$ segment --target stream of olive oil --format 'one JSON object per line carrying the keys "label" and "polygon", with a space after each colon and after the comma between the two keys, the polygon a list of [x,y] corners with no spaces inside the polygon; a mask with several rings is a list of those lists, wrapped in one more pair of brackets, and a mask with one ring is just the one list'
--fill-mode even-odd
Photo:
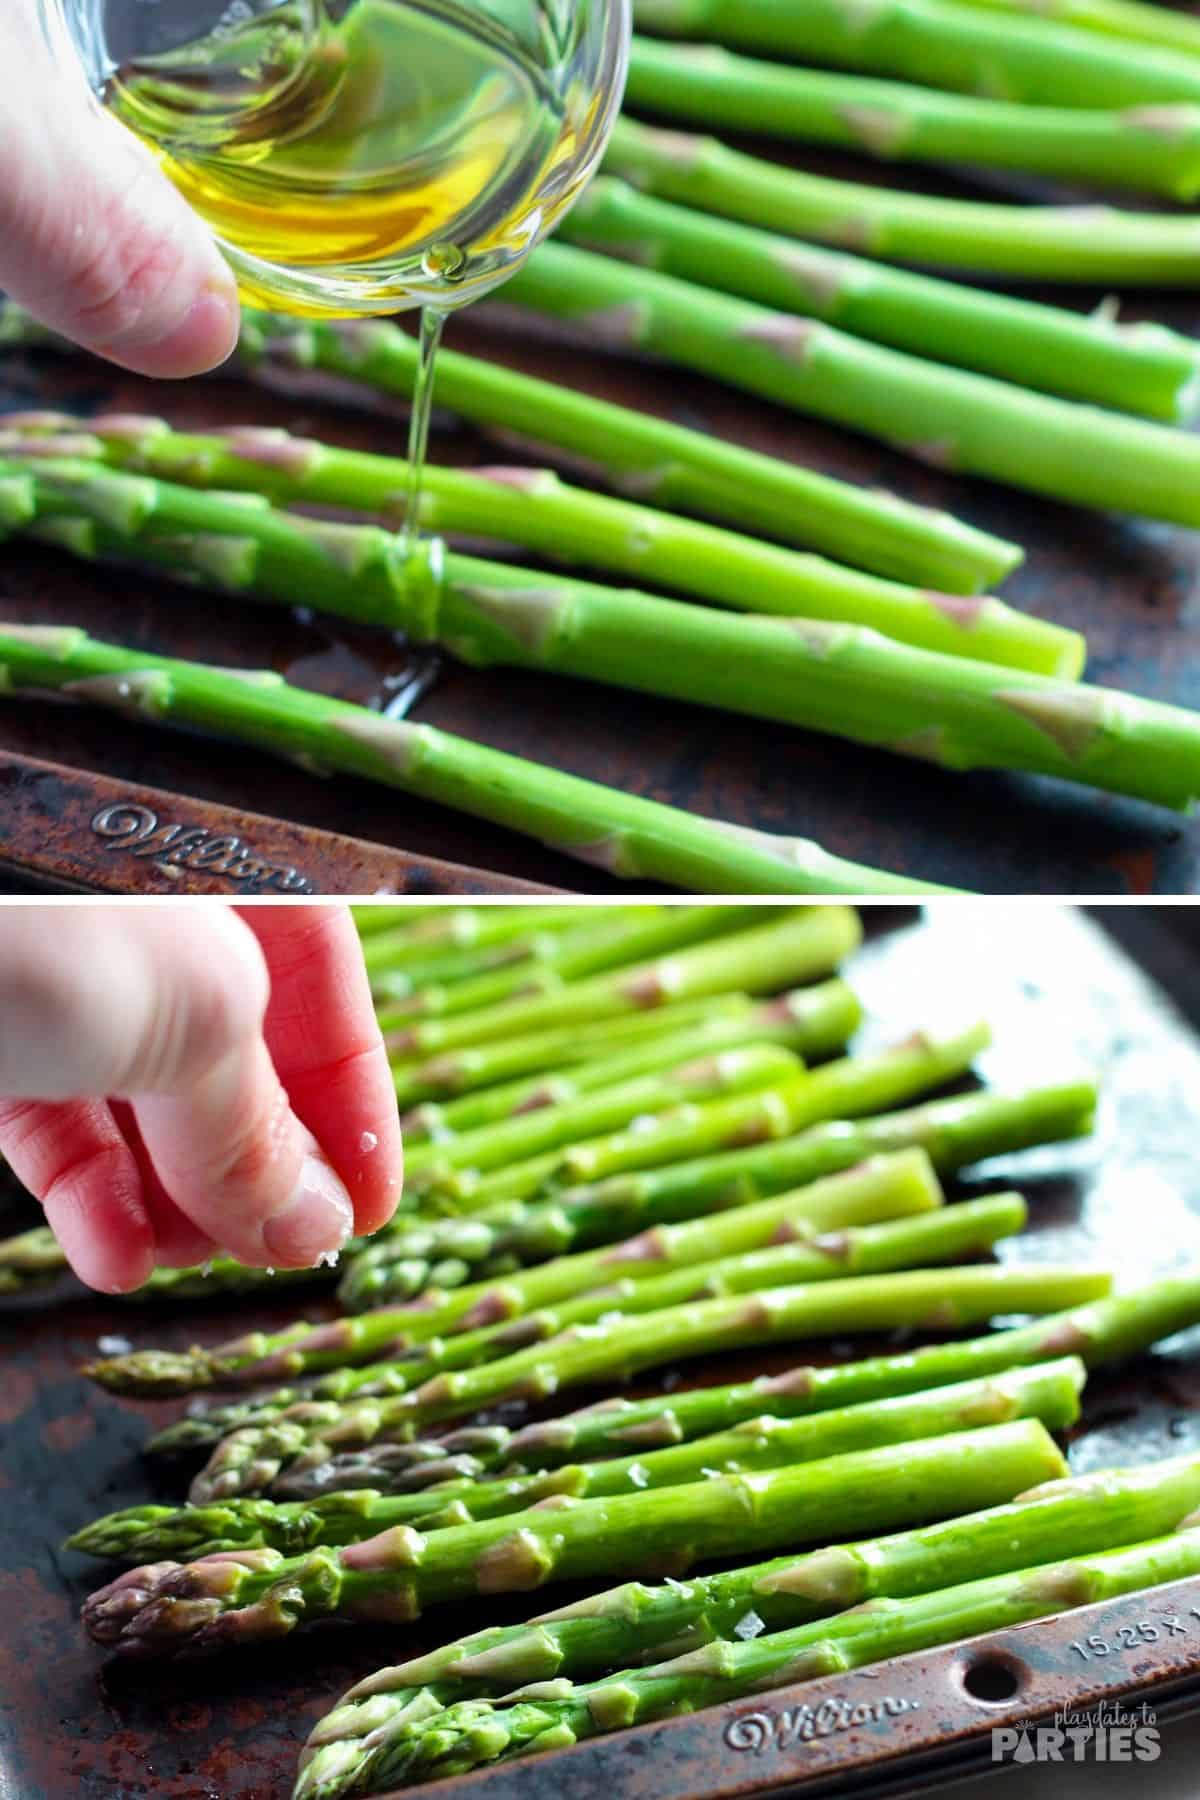
{"label": "stream of olive oil", "polygon": [[209,36],[117,68],[105,93],[106,104],[154,150],[173,182],[227,244],[270,267],[261,284],[239,267],[245,298],[277,310],[316,310],[286,301],[271,274],[278,269],[385,270],[403,299],[423,307],[421,362],[411,422],[408,549],[415,547],[437,344],[444,315],[501,270],[519,263],[544,219],[536,200],[548,170],[569,153],[574,138],[552,76],[491,13],[460,0],[287,0],[272,11],[243,21],[232,6]]}

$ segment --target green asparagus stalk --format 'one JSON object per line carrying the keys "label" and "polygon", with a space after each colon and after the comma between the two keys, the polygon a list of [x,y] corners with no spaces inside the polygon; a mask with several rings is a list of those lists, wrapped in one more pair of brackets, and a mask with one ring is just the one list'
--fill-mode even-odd
{"label": "green asparagus stalk", "polygon": [[791,1422],[767,1416],[685,1446],[562,1469],[555,1473],[481,1482],[468,1478],[405,1495],[340,1492],[308,1503],[243,1499],[190,1507],[137,1506],[102,1517],[73,1535],[66,1546],[91,1555],[134,1563],[163,1559],[188,1560],[226,1550],[268,1547],[293,1555],[316,1546],[353,1544],[400,1524],[430,1530],[526,1511],[541,1500],[561,1495],[590,1499],[678,1486],[723,1474],[773,1469],[857,1451],[937,1437],[1019,1418],[1037,1418],[1051,1430],[1064,1430],[1077,1421],[1085,1371],[1078,1359],[1069,1358],[1004,1375]]}
{"label": "green asparagus stalk", "polygon": [[[328,1282],[334,1277],[330,1268],[265,1270],[246,1266],[224,1255],[196,1268],[156,1268],[141,1287],[120,1297],[126,1302],[224,1299],[245,1293],[266,1294],[277,1288]],[[39,1227],[0,1242],[0,1296],[24,1295],[67,1273],[69,1265],[50,1227]]]}
{"label": "green asparagus stalk", "polygon": [[540,934],[566,931],[597,916],[595,906],[558,905],[537,907],[528,905],[509,908],[456,908],[445,921],[427,920],[415,929],[402,923],[366,936],[362,946],[363,962],[369,974],[392,973],[416,967],[422,970],[424,979],[438,954],[449,956],[463,950],[479,950],[499,946],[510,947]]}
{"label": "green asparagus stalk", "polygon": [[[360,937],[365,940],[376,933],[403,925],[412,930],[430,931],[432,942],[445,941],[445,933],[453,934],[457,928],[455,921],[464,915],[479,910],[462,906],[447,907],[439,904],[423,904],[404,902],[398,904],[372,903],[351,905],[351,912]],[[70,415],[56,415],[61,419]]]}
{"label": "green asparagus stalk", "polygon": [[476,1595],[529,1590],[548,1582],[669,1568],[681,1573],[693,1562],[726,1553],[732,1542],[745,1554],[819,1538],[826,1533],[831,1507],[846,1532],[898,1526],[947,1515],[973,1465],[982,1459],[995,1479],[994,1500],[1065,1473],[1064,1461],[1040,1422],[1017,1422],[751,1476],[727,1476],[655,1491],[539,1509],[422,1535],[406,1525],[341,1550],[322,1547],[296,1559],[268,1550],[237,1552],[182,1565],[163,1563],[130,1571],[88,1599],[83,1622],[95,1640],[125,1655],[167,1655],[208,1651],[285,1634],[301,1623],[329,1617],[404,1623],[432,1604]]}
{"label": "green asparagus stalk", "polygon": [[[1018,612],[989,597],[966,609],[922,586],[905,585],[701,523],[565,485],[552,472],[502,468],[472,472],[429,467],[423,479],[421,523],[427,534],[460,532],[502,539],[558,559],[569,559],[738,610],[863,624],[922,648],[1073,679],[1081,671],[1083,647],[1078,635]],[[193,486],[257,491],[277,502],[305,501],[399,518],[407,495],[407,465],[395,458],[345,450],[258,427],[245,427],[210,436],[172,432],[165,421],[109,415],[82,421],[64,415],[40,413],[0,416],[0,449],[19,456],[37,446],[66,456],[97,458],[126,469]],[[1141,383],[1143,363],[1180,387],[1184,343],[1163,332],[1173,348],[1131,345],[1128,358]],[[1089,363],[1123,362],[1115,330],[1074,322],[1079,354]],[[1186,353],[1187,375],[1195,373],[1195,356]]]}
{"label": "green asparagus stalk", "polygon": [[269,672],[233,673],[104,643],[75,628],[6,623],[0,631],[0,660],[6,692],[50,690],[152,720],[167,718],[326,769],[357,775],[522,832],[563,852],[626,877],[707,893],[915,893],[937,889],[846,863],[803,840],[774,837],[702,818],[499,752],[426,725],[386,720],[369,710],[291,686]]}
{"label": "green asparagus stalk", "polygon": [[334,1753],[332,1782],[313,1758],[294,1793],[322,1797],[416,1784],[519,1756],[567,1746],[588,1737],[853,1668],[1074,1609],[1195,1575],[1200,1569],[1200,1529],[1185,1529],[1145,1544],[988,1578],[906,1599],[877,1600],[838,1617],[740,1642],[718,1640],[649,1668],[632,1669],[587,1685],[553,1682],[516,1690],[505,1703],[463,1702],[399,1733],[379,1756],[352,1751],[344,1760]]}
{"label": "green asparagus stalk", "polygon": [[[576,1229],[561,1206],[518,1209],[523,1216],[494,1227],[477,1220],[445,1221],[447,1228],[482,1239],[490,1255],[507,1243],[508,1251],[543,1261],[572,1246],[615,1242],[625,1227],[704,1216],[727,1244],[724,1212],[807,1183],[808,1193],[787,1196],[787,1206],[804,1204],[806,1221],[814,1230],[839,1230],[863,1220],[831,1209],[815,1214],[811,1185],[880,1152],[922,1146],[943,1173],[1035,1145],[1088,1133],[1096,1094],[1088,1083],[1011,1095],[975,1094],[927,1104],[854,1124],[842,1121],[812,1130],[795,1139],[690,1164],[688,1181],[676,1186],[670,1169],[601,1186],[634,1191],[582,1204]],[[340,1367],[308,1389],[285,1389],[266,1402],[242,1402],[177,1422],[151,1442],[150,1450],[168,1455],[209,1445],[237,1426],[262,1424],[264,1404],[273,1408],[268,1417],[305,1398],[342,1398],[354,1390],[359,1371]],[[177,1393],[205,1383],[204,1365],[193,1356],[173,1365],[154,1351],[142,1361],[106,1366],[100,1377],[121,1392]],[[262,1338],[246,1346],[256,1358],[287,1348]],[[373,1385],[386,1385],[377,1366],[368,1377]],[[427,1260],[432,1250],[426,1239],[417,1246]],[[275,1367],[275,1376],[290,1371],[286,1362]],[[539,1300],[558,1296],[542,1287]]]}
{"label": "green asparagus stalk", "polygon": [[562,1418],[536,1423],[511,1436],[495,1452],[500,1465],[517,1465],[530,1470],[637,1448],[678,1443],[741,1423],[767,1410],[782,1416],[871,1401],[931,1385],[989,1375],[1025,1362],[1077,1353],[1090,1368],[1123,1360],[1200,1323],[1200,1274],[1199,1270],[1067,1311],[1029,1326],[995,1332],[980,1338],[923,1348],[910,1354],[886,1355],[836,1367],[797,1367],[777,1376],[720,1388],[705,1388],[644,1401],[615,1399]]}
{"label": "green asparagus stalk", "polygon": [[1096,1084],[1082,1081],[1007,1095],[977,1092],[855,1122],[842,1121],[781,1140],[567,1189],[558,1201],[569,1214],[577,1242],[614,1241],[630,1229],[721,1210],[816,1179],[866,1155],[916,1144],[927,1150],[940,1172],[951,1172],[975,1162],[1045,1142],[1087,1135],[1092,1127],[1097,1096]]}
{"label": "green asparagus stalk", "polygon": [[727,1098],[670,1107],[656,1114],[640,1114],[629,1128],[574,1143],[477,1176],[471,1170],[449,1170],[431,1180],[423,1195],[429,1205],[443,1210],[488,1213],[493,1206],[554,1196],[580,1176],[612,1176],[625,1169],[646,1170],[674,1162],[684,1156],[785,1137],[793,1132],[808,1097],[808,1081],[802,1074],[780,1079],[776,1084]]}
{"label": "green asparagus stalk", "polygon": [[755,1616],[771,1634],[874,1600],[925,1594],[1041,1563],[1146,1541],[1179,1529],[1200,1503],[1200,1459],[1190,1457],[1051,1483],[1007,1504],[911,1531],[654,1587],[636,1584],[607,1591],[522,1625],[489,1627],[360,1681],[315,1728],[304,1749],[296,1800],[332,1800],[369,1791],[384,1774],[392,1736],[435,1707],[504,1694],[530,1681],[598,1676],[643,1662],[651,1651],[699,1647],[715,1638],[732,1639],[742,1621]]}
{"label": "green asparagus stalk", "polygon": [[[902,645],[861,627],[795,619],[745,618],[633,591],[623,592],[468,557],[447,556],[441,573],[434,545],[423,575],[415,578],[401,539],[374,526],[329,524],[274,510],[255,495],[204,493],[83,463],[37,459],[31,463],[39,514],[29,533],[86,557],[107,555],[160,569],[178,579],[208,581],[256,600],[291,605],[298,590],[328,612],[439,644],[470,665],[540,668],[833,733],[960,768],[1003,767],[1050,773],[1181,806],[1195,790],[1188,761],[1193,718],[1177,709]],[[1173,454],[1148,459],[1146,479],[1162,497],[1145,503],[1166,517],[1189,469],[1189,436],[1111,415],[1122,431],[1167,437]],[[675,283],[696,310],[731,307],[730,342],[782,317]],[[545,247],[604,285],[651,279],[618,263],[560,246]],[[735,363],[742,379],[756,380],[753,369],[797,368],[783,349],[754,345]],[[964,467],[987,460],[990,437],[963,418],[957,460]],[[999,462],[1026,467],[1035,486],[1044,458],[1004,451]],[[542,289],[522,274],[508,284],[536,304]],[[469,982],[448,989],[454,1007],[467,1007]],[[521,982],[520,968],[504,971],[501,986],[510,990]],[[1046,397],[1024,396],[1032,407],[1066,406]],[[946,370],[960,383],[986,379]],[[788,330],[810,329],[789,316]],[[1200,513],[1193,495],[1182,510]],[[895,355],[862,345],[869,356]]]}
{"label": "green asparagus stalk", "polygon": [[[370,972],[372,993],[378,1004],[406,1003],[409,1011],[452,1010],[456,991],[492,981],[499,982],[501,992],[523,980],[540,978],[547,966],[556,967],[564,941],[597,933],[599,922],[575,916],[554,932],[536,931],[525,937],[481,949],[473,947],[442,953],[424,963],[410,962],[402,967],[378,966]],[[637,909],[612,909],[627,918],[646,916]]]}
{"label": "green asparagus stalk", "polygon": [[[1192,435],[1150,422],[1092,409],[851,337],[825,324],[796,318],[662,274],[551,242],[508,285],[511,298],[535,311],[566,318],[594,343],[659,355],[753,393],[896,444],[937,467],[984,476],[1077,504],[1134,512],[1194,526],[1200,522],[1200,449]],[[1095,454],[1078,456],[1084,441]]]}
{"label": "green asparagus stalk", "polygon": [[410,1110],[403,1117],[406,1147],[451,1133],[467,1131],[567,1101],[679,1061],[761,1043],[776,1043],[805,1058],[842,1047],[862,1014],[849,988],[837,980],[758,1002],[741,995],[718,996],[687,1012],[674,1031],[650,1035],[593,1060],[544,1065],[538,1073],[495,1084],[440,1104],[428,1103]]}
{"label": "green asparagus stalk", "polygon": [[672,907],[648,906],[596,910],[595,917],[557,935],[534,961],[512,965],[443,986],[424,986],[404,999],[384,998],[376,1010],[387,1044],[403,1040],[403,1031],[414,1018],[429,1016],[447,1017],[496,1005],[511,998],[556,993],[568,983],[655,955],[725,935],[755,922],[758,910],[750,906]]}
{"label": "green asparagus stalk", "polygon": [[1200,54],[1200,23],[1194,15],[1156,4],[1146,4],[1141,0],[960,0],[961,3],[983,6],[1004,12],[1029,13],[1066,25],[1129,41],[1194,55]]}
{"label": "green asparagus stalk", "polygon": [[391,1048],[397,1055],[439,1056],[531,1032],[562,1027],[580,1028],[683,1001],[733,991],[768,993],[831,974],[862,940],[858,918],[847,908],[823,907],[773,912],[768,923],[754,925],[721,939],[569,984],[561,993],[537,996],[446,1020],[419,1021],[392,1037]]}
{"label": "green asparagus stalk", "polygon": [[[574,1283],[592,1281],[601,1267],[610,1269],[626,1258],[620,1249],[581,1262],[575,1259],[514,1278],[502,1287],[462,1288],[448,1295],[425,1294],[416,1306],[382,1307],[317,1328],[303,1321],[270,1337],[257,1332],[211,1351],[135,1353],[89,1365],[94,1378],[117,1391],[147,1394],[181,1393],[216,1384],[251,1383],[309,1374],[396,1354],[451,1328],[467,1329],[583,1290]],[[942,1082],[963,1070],[987,1040],[986,1027],[943,1040],[921,1038],[878,1056],[828,1065],[786,1091],[765,1093],[751,1106],[696,1108],[684,1123],[689,1143],[754,1128],[754,1142],[782,1121],[797,1124],[832,1112],[866,1110]],[[643,1265],[663,1252],[662,1245],[687,1245],[690,1253],[712,1255],[749,1247],[761,1215],[738,1208],[738,1216],[663,1238],[635,1239],[626,1259]],[[931,1198],[936,1195],[923,1150],[914,1150],[883,1168],[869,1162],[860,1173],[866,1192],[877,1178],[886,1183],[894,1176],[912,1183]],[[846,1151],[839,1142],[832,1164],[851,1173],[815,1197],[821,1206],[831,1191],[836,1208],[847,1204],[869,1138],[862,1138]],[[644,1132],[648,1156],[679,1141],[666,1114],[661,1132]],[[802,1189],[798,1201],[811,1219],[812,1190]],[[607,1140],[606,1159],[611,1162],[618,1139]],[[813,1180],[821,1174],[819,1157],[812,1160]],[[593,1162],[605,1139],[588,1151]]]}
{"label": "green asparagus stalk", "polygon": [[839,0],[704,0],[637,0],[635,12],[640,27],[663,33],[726,42],[799,62],[813,61],[893,76],[905,81],[1038,106],[1101,109],[1167,105],[1200,99],[1200,68],[1190,68],[1185,60],[1128,44],[1110,44],[1040,16],[1017,19],[975,11],[956,0],[885,0],[866,16]]}
{"label": "green asparagus stalk", "polygon": [[689,1111],[718,1096],[774,1089],[804,1077],[801,1060],[781,1044],[759,1043],[683,1061],[552,1106],[534,1110],[440,1140],[418,1144],[405,1154],[405,1185],[410,1198],[446,1183],[457,1170],[469,1176],[516,1165],[547,1152],[566,1158],[578,1141],[614,1132],[638,1118],[678,1108]]}
{"label": "green asparagus stalk", "polygon": [[[340,1411],[337,1426],[305,1452],[306,1468],[326,1460],[330,1442],[339,1450],[355,1448],[476,1411],[500,1402],[543,1400],[570,1387],[615,1379],[693,1356],[788,1342],[799,1338],[898,1328],[948,1329],[1008,1312],[1048,1312],[1107,1294],[1111,1278],[1095,1270],[974,1265],[839,1279],[687,1304],[644,1315],[616,1315],[477,1366],[440,1373],[411,1391],[377,1400],[358,1400]],[[202,1475],[191,1490],[197,1499],[205,1498],[208,1484]],[[237,1445],[223,1457],[223,1468],[238,1460]]]}
{"label": "green asparagus stalk", "polygon": [[[493,1087],[546,1072],[579,1067],[676,1034],[711,1019],[722,1023],[745,1014],[757,1004],[751,996],[734,992],[660,1008],[642,1016],[622,1017],[575,1029],[569,1026],[521,1034],[440,1058],[391,1058],[398,1102],[412,1117],[423,1104],[456,1104],[457,1098],[472,1099]],[[846,998],[850,991],[837,981],[801,990],[811,996],[818,1015],[829,1006],[829,1036],[823,1039],[817,1026],[817,1045],[807,1053],[816,1056],[841,1048],[861,1022],[861,1009]]]}
{"label": "green asparagus stalk", "polygon": [[[533,1343],[621,1315],[653,1313],[720,1295],[763,1292],[798,1282],[838,1280],[853,1274],[882,1273],[990,1249],[1000,1235],[1009,1235],[1025,1222],[1025,1208],[1017,1195],[1003,1195],[997,1204],[965,1212],[958,1206],[933,1218],[837,1234],[833,1242],[787,1244],[705,1263],[629,1288],[627,1294],[585,1296],[526,1316],[512,1324],[484,1328],[420,1346],[406,1363],[391,1365],[387,1394],[402,1392],[405,1367],[410,1390],[444,1370],[470,1368]],[[220,1445],[193,1484],[190,1497],[205,1502],[257,1490],[300,1499],[359,1482],[370,1458],[364,1457],[351,1483],[335,1452],[345,1426],[353,1441],[360,1433],[360,1421],[343,1406],[311,1402],[283,1413],[263,1430],[239,1430]],[[402,1482],[412,1479],[408,1457],[396,1463]],[[387,1487],[389,1476],[373,1471],[370,1486]],[[377,1468],[392,1466],[385,1452]]]}
{"label": "green asparagus stalk", "polygon": [[[476,1269],[542,1262],[567,1250],[612,1243],[641,1228],[711,1214],[833,1174],[881,1150],[897,1150],[915,1144],[927,1149],[942,1172],[951,1172],[987,1157],[1089,1132],[1095,1103],[1095,1085],[1079,1082],[1011,1096],[975,1093],[858,1121],[815,1126],[782,1140],[579,1186],[545,1203],[508,1202],[468,1218],[388,1228],[372,1245],[374,1277],[368,1290],[377,1302],[405,1300],[429,1284],[433,1265],[447,1257]],[[944,1063],[942,1076],[935,1076],[931,1064],[923,1086],[955,1073]],[[822,1091],[809,1084],[803,1096],[810,1101]],[[465,1272],[455,1276],[455,1286],[469,1277]]]}
{"label": "green asparagus stalk", "polygon": [[[810,549],[894,579],[952,593],[977,593],[1011,573],[1024,557],[1021,549],[941,513],[850,485],[686,428],[477,359],[443,349],[437,363],[437,401],[492,432],[556,450],[589,473],[645,502],[710,518]],[[297,366],[339,376],[409,403],[417,368],[417,344],[403,330],[379,320],[333,324],[244,310],[238,353],[239,365],[258,380]],[[75,350],[9,303],[0,303],[0,346]],[[20,522],[28,497],[13,488],[9,494],[10,525]]]}
{"label": "green asparagus stalk", "polygon": [[1145,191],[1188,202],[1200,185],[1200,84],[1193,86],[1191,105],[1171,106],[1165,120],[1157,108],[1125,111],[1080,110],[1078,105],[1031,106],[998,99],[947,94],[935,88],[796,67],[740,56],[712,45],[683,46],[634,37],[626,99],[631,106],[693,126],[835,145],[879,158],[937,162],[954,161],[1041,174],[1064,181]]}
{"label": "green asparagus stalk", "polygon": [[[545,1470],[584,1460],[656,1450],[735,1427],[768,1412],[777,1417],[800,1417],[843,1406],[862,1405],[936,1385],[992,1375],[1016,1366],[1076,1353],[1090,1368],[1125,1359],[1200,1323],[1200,1274],[1189,1274],[1046,1318],[1035,1325],[994,1332],[984,1337],[836,1366],[800,1366],[775,1376],[723,1387],[704,1387],[633,1403],[618,1396],[579,1411],[497,1436],[489,1447],[460,1432],[436,1441],[440,1456],[478,1450],[485,1473]],[[417,1440],[333,1454],[322,1467],[317,1492],[364,1485],[383,1479],[395,1486],[435,1451]]]}
{"label": "green asparagus stalk", "polygon": [[[273,1334],[254,1332],[208,1350],[134,1352],[89,1364],[88,1372],[110,1390],[154,1398],[219,1385],[253,1385],[282,1377],[297,1378],[376,1361],[383,1354],[398,1356],[447,1335],[500,1326],[538,1310],[596,1292],[606,1311],[613,1281],[652,1285],[666,1273],[768,1246],[840,1231],[858,1224],[899,1218],[940,1207],[942,1191],[924,1150],[910,1149],[862,1163],[795,1191],[716,1218],[647,1232],[616,1246],[555,1260],[497,1281],[474,1284],[444,1293],[430,1291],[414,1304],[386,1307],[316,1326],[304,1320]],[[841,1239],[832,1239],[835,1270]]]}
{"label": "green asparagus stalk", "polygon": [[712,139],[655,130],[623,118],[617,123],[604,163],[608,171],[656,195],[782,233],[815,240],[873,257],[1022,280],[1044,280],[1090,285],[1103,281],[1129,286],[1194,286],[1200,266],[1200,225],[1190,216],[1125,212],[1103,206],[1017,206],[934,197],[815,176],[734,151]]}
{"label": "green asparagus stalk", "polygon": [[[1087,315],[894,268],[828,247],[810,245],[653,198],[609,176],[592,182],[558,234],[569,242],[613,254],[682,279],[731,292],[770,308],[816,317],[851,334],[941,362],[950,362],[1022,385],[1175,423],[1188,421],[1195,411],[1198,363],[1195,343],[1164,327],[1148,323],[1122,324],[1105,315]],[[896,637],[884,621],[863,619]]]}
{"label": "green asparagus stalk", "polygon": [[[414,1309],[386,1309],[351,1324],[342,1337],[358,1337],[358,1366],[339,1365],[289,1406],[284,1392],[228,1414],[231,1430],[193,1486],[193,1498],[209,1500],[270,1488],[278,1472],[312,1441],[338,1440],[348,1400],[404,1394],[444,1369],[468,1368],[616,1315],[645,1314],[719,1296],[890,1271],[979,1254],[1023,1227],[1027,1214],[1021,1197],[1009,1193],[943,1212],[940,1189],[924,1152],[912,1151],[874,1162],[725,1220],[709,1241],[698,1227],[646,1234],[604,1256],[571,1259],[480,1290],[470,1312],[454,1311],[454,1295],[430,1310],[448,1318],[445,1332],[435,1333]],[[179,1380],[187,1379],[187,1364],[151,1354],[124,1358],[107,1376],[125,1383],[165,1378],[172,1366]],[[302,1370],[324,1367],[335,1353],[321,1327],[311,1354],[298,1328],[266,1342],[281,1345],[286,1362]],[[255,1339],[226,1347],[224,1366],[242,1366]],[[305,1497],[319,1488],[305,1466],[303,1484],[279,1490]],[[382,1343],[390,1362],[361,1361],[371,1343]],[[814,1223],[832,1219],[839,1227],[821,1232]],[[852,1220],[883,1220],[865,1227]],[[394,1466],[408,1470],[407,1455]]]}
{"label": "green asparagus stalk", "polygon": [[433,1189],[447,1203],[486,1213],[490,1204],[566,1188],[571,1182],[612,1180],[624,1171],[644,1171],[731,1147],[789,1137],[824,1120],[856,1117],[880,1111],[963,1072],[991,1036],[983,1024],[943,1039],[918,1032],[900,1045],[873,1056],[843,1058],[789,1080],[786,1076],[749,1094],[641,1117],[624,1130],[574,1143],[523,1163],[510,1163],[496,1174],[465,1178],[461,1171],[446,1177]]}
{"label": "green asparagus stalk", "polygon": [[[483,1282],[444,1295],[430,1308],[436,1333],[449,1335],[591,1294],[655,1283],[669,1270],[692,1268],[696,1262],[739,1256],[774,1243],[798,1242],[838,1247],[841,1268],[851,1271],[844,1258],[861,1259],[863,1251],[857,1235],[863,1226],[924,1215],[939,1206],[940,1194],[925,1165],[903,1152],[886,1159],[875,1159],[772,1199],[682,1226],[656,1228],[616,1246],[559,1258],[494,1282]],[[294,1405],[391,1391],[392,1364],[367,1363],[337,1368],[305,1384],[198,1411],[166,1428],[147,1446],[152,1453],[172,1455],[212,1445],[238,1427],[271,1423]],[[399,1326],[428,1331],[431,1325],[408,1309],[394,1312]],[[497,1426],[489,1450],[501,1452],[513,1433]],[[278,1345],[277,1338],[257,1340],[260,1356]],[[122,1377],[132,1380],[139,1366],[123,1364]],[[195,1351],[184,1374],[190,1381],[196,1372]],[[397,1369],[396,1392],[407,1386],[407,1376]],[[429,1460],[424,1450],[416,1451],[417,1460]],[[1002,1195],[1006,1211],[1015,1203]]]}
{"label": "green asparagus stalk", "polygon": [[0,1296],[20,1295],[41,1287],[64,1272],[67,1267],[66,1260],[52,1231],[47,1227],[38,1227],[0,1241]]}

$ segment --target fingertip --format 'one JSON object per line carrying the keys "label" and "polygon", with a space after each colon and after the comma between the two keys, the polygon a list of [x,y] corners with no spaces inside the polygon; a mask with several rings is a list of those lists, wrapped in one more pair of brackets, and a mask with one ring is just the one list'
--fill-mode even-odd
{"label": "fingertip", "polygon": [[306,1269],[338,1255],[354,1231],[355,1217],[351,1200],[338,1174],[319,1154],[306,1154],[297,1184],[284,1206],[263,1222],[262,1235],[267,1251],[280,1266]]}
{"label": "fingertip", "polygon": [[368,1236],[380,1230],[392,1220],[399,1206],[403,1190],[403,1148],[398,1122],[384,1116],[377,1131],[364,1130],[360,1136],[357,1155],[349,1174],[357,1235]]}
{"label": "fingertip", "polygon": [[216,276],[208,280],[179,321],[154,341],[134,347],[110,344],[96,346],[98,354],[134,372],[158,379],[181,379],[210,372],[225,362],[236,348],[240,318],[240,306],[233,276],[226,271],[224,277]]}
{"label": "fingertip", "polygon": [[148,1280],[156,1264],[155,1233],[138,1194],[133,1193],[136,1177],[125,1192],[112,1189],[103,1197],[88,1175],[80,1180],[67,1177],[44,1201],[46,1217],[74,1273],[85,1285],[103,1293],[117,1295],[134,1291]]}

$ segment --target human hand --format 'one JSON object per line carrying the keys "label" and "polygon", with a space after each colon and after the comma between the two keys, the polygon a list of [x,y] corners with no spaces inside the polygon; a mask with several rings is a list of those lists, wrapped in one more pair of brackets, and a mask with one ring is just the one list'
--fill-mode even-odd
{"label": "human hand", "polygon": [[311,1266],[354,1234],[374,1231],[390,1217],[401,1194],[402,1155],[394,1089],[352,919],[344,906],[187,906],[168,902],[146,907],[24,905],[0,908],[0,1151],[41,1204],[74,1271],[91,1286],[114,1293],[140,1286],[156,1265],[190,1266],[224,1248],[249,1266]]}
{"label": "human hand", "polygon": [[206,226],[171,185],[145,147],[97,105],[80,70],[57,66],[43,36],[35,0],[2,0],[0,21],[0,287],[46,325],[80,345],[138,373],[176,378],[203,372],[226,360],[236,341],[239,309],[235,283]]}

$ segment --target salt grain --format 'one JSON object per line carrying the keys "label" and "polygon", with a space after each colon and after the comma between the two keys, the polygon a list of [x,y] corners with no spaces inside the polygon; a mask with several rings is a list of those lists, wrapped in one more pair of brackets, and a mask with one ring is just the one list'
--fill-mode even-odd
{"label": "salt grain", "polygon": [[737,1623],[734,1628],[734,1634],[743,1641],[749,1641],[762,1634],[765,1629],[764,1621],[755,1611],[751,1610],[744,1615]]}
{"label": "salt grain", "polygon": [[364,1131],[361,1136],[359,1142],[360,1151],[364,1154],[369,1154],[377,1148],[379,1139],[376,1134],[370,1131]]}
{"label": "salt grain", "polygon": [[105,1335],[97,1338],[97,1348],[101,1354],[108,1356],[123,1355],[130,1353],[133,1347],[131,1340],[123,1336],[117,1335]]}

